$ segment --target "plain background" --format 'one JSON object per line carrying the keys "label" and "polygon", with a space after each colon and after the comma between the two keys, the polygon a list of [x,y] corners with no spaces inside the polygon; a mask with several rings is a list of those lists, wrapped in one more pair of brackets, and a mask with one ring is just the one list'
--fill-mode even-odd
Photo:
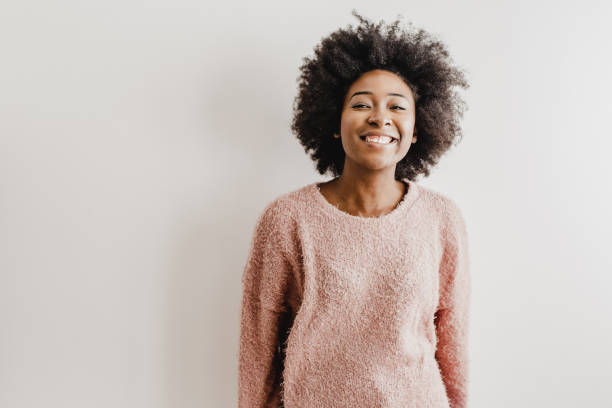
{"label": "plain background", "polygon": [[612,201],[610,152],[612,148],[612,52],[609,2],[519,1],[397,1],[219,2],[212,4],[200,1],[5,1],[0,12],[0,407],[37,407],[232,407],[237,401],[237,362],[242,273],[255,221],[266,204],[281,194],[329,177],[320,175],[289,129],[299,65],[324,35],[358,21],[349,14],[352,8],[374,20],[394,21],[399,15],[443,40],[473,86],[464,94],[469,107],[463,120],[464,138],[421,183],[453,198],[464,212],[470,237],[473,284],[471,339],[472,373],[470,391],[471,407],[609,407],[612,331],[610,230]]}

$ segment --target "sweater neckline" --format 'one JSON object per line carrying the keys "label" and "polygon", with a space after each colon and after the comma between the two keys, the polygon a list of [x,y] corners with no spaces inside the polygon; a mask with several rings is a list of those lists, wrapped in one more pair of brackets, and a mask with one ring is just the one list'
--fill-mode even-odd
{"label": "sweater neckline", "polygon": [[393,210],[385,214],[375,217],[366,217],[350,214],[338,208],[328,201],[322,193],[319,186],[319,182],[311,183],[311,190],[319,207],[331,216],[343,219],[349,222],[374,223],[379,223],[387,221],[392,221],[407,213],[419,194],[417,184],[407,178],[400,179],[407,187],[407,191],[398,204]]}

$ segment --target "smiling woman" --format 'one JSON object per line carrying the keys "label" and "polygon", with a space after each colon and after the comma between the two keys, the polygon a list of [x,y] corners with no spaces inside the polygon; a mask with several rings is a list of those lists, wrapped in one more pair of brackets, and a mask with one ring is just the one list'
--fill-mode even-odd
{"label": "smiling woman", "polygon": [[[452,145],[458,143],[462,136],[460,121],[466,106],[455,89],[469,86],[462,71],[455,67],[444,44],[422,29],[401,29],[398,21],[386,26],[381,22],[375,25],[354,12],[361,24],[357,28],[340,29],[323,39],[315,49],[314,56],[305,59],[302,66],[298,94],[295,100],[292,128],[300,142],[315,163],[320,175],[329,172],[335,176],[342,175],[345,162],[345,152],[342,145],[333,139],[333,135],[341,134],[341,116],[347,113],[347,103],[356,91],[358,95],[373,90],[360,87],[356,82],[369,71],[380,70],[395,74],[395,78],[402,80],[385,84],[388,88],[399,87],[405,91],[401,92],[389,91],[406,96],[408,101],[398,96],[395,101],[404,101],[404,105],[400,104],[397,110],[413,102],[414,129],[420,139],[396,165],[394,176],[397,180],[406,177],[414,180],[418,175],[428,176],[431,168]],[[371,99],[363,101],[363,109],[374,109]],[[389,76],[375,82],[382,85]]]}
{"label": "smiling woman", "polygon": [[321,173],[331,172],[336,178],[326,182],[315,182],[274,199],[264,210],[257,221],[247,262],[242,277],[243,292],[239,365],[239,407],[412,407],[463,408],[467,407],[468,370],[467,326],[471,287],[466,226],[461,212],[452,200],[415,182],[416,175],[429,175],[429,169],[459,137],[462,102],[453,90],[455,86],[468,87],[462,73],[451,65],[445,47],[424,31],[401,31],[397,22],[383,30],[382,23],[374,25],[355,13],[362,23],[358,28],[341,29],[328,36],[303,65],[292,128]]}
{"label": "smiling woman", "polygon": [[[415,103],[409,86],[397,75],[385,70],[372,70],[359,77],[350,87],[343,105],[340,130],[342,137],[342,146],[346,156],[343,172],[357,172],[360,165],[371,168],[392,167],[406,155],[412,143],[416,142],[416,135],[413,135],[415,126]],[[377,149],[382,146],[395,148]],[[341,138],[339,134],[334,134],[335,138]],[[371,163],[363,162],[370,159]],[[366,141],[365,145],[359,141]],[[371,154],[379,152],[383,154]]]}

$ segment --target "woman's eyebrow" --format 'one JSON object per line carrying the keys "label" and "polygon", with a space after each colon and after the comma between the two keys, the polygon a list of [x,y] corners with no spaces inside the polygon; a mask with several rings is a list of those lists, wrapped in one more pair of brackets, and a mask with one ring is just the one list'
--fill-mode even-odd
{"label": "woman's eyebrow", "polygon": [[[349,101],[353,97],[357,95],[364,94],[372,95],[373,93],[370,91],[358,91],[360,92],[355,92],[349,99]],[[404,95],[396,93],[389,93],[388,96],[398,96],[407,99]]]}

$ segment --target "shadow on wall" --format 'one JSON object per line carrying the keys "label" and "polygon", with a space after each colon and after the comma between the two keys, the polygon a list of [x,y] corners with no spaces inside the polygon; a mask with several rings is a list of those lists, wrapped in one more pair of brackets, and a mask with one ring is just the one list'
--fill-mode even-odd
{"label": "shadow on wall", "polygon": [[176,216],[175,228],[168,238],[174,250],[167,261],[165,279],[166,300],[163,312],[163,364],[164,408],[235,405],[237,401],[238,340],[240,327],[241,281],[256,216],[263,208],[255,194],[268,197],[274,194],[261,189],[263,182],[253,183],[252,178],[265,173],[274,159],[273,141],[289,135],[287,119],[282,112],[269,107],[286,103],[278,92],[275,55],[257,55],[257,45],[242,41],[243,48],[218,44],[233,53],[224,61],[217,61],[215,66],[223,68],[224,72],[211,72],[203,69],[211,86],[203,97],[202,126],[210,132],[201,136],[210,174],[201,175],[208,179],[205,192],[195,192],[198,200],[189,203],[189,208]]}

